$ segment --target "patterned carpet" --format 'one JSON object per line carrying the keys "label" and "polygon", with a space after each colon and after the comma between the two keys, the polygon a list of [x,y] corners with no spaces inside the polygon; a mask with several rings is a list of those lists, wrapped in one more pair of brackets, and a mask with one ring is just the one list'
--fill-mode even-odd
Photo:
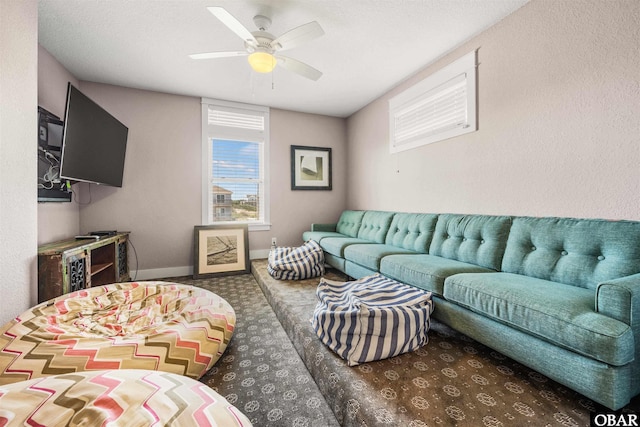
{"label": "patterned carpet", "polygon": [[[317,279],[297,282],[284,282],[279,298],[288,302],[293,309],[291,313],[278,312],[283,328],[252,274],[194,280],[190,278],[173,278],[169,280],[204,287],[225,298],[235,309],[237,316],[236,332],[224,355],[212,369],[201,379],[247,415],[256,426],[303,426],[407,425],[412,427],[437,426],[589,426],[589,412],[603,409],[587,398],[566,388],[504,356],[433,320],[429,344],[413,353],[349,368],[330,351],[310,338],[308,321],[291,326],[291,319],[302,319],[314,304],[313,291]],[[266,272],[266,261],[253,261],[254,274],[261,278]],[[625,410],[640,411],[640,399],[636,398]],[[329,270],[328,278],[345,279],[339,273]],[[310,374],[297,352],[310,362]],[[295,337],[293,345],[284,329]],[[312,374],[322,379],[315,385]],[[268,295],[270,301],[275,304],[273,295]],[[326,402],[320,390],[327,394]]]}
{"label": "patterned carpet", "polygon": [[252,275],[237,275],[193,280],[189,277],[172,278],[165,280],[198,286],[214,292],[229,302],[236,312],[237,320],[234,335],[224,354],[212,369],[199,380],[223,396],[246,415],[256,427],[266,426],[299,427],[331,427],[339,425],[312,378],[297,353]]}

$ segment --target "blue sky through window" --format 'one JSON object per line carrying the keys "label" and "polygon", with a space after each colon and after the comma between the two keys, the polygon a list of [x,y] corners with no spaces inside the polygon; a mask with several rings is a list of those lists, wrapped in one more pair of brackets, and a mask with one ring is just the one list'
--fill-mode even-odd
{"label": "blue sky through window", "polygon": [[212,144],[213,151],[212,166],[212,179],[214,184],[233,192],[232,197],[233,200],[241,200],[246,199],[251,195],[257,196],[258,192],[260,150],[259,143],[251,142],[227,140],[213,139]]}

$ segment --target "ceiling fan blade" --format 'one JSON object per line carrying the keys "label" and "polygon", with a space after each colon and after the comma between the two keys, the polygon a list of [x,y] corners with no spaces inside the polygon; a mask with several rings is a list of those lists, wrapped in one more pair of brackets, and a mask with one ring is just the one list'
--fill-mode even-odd
{"label": "ceiling fan blade", "polygon": [[245,51],[226,51],[221,52],[214,52],[194,54],[190,54],[189,57],[193,59],[208,59],[221,58],[230,57],[245,56],[249,54]]}
{"label": "ceiling fan blade", "polygon": [[242,39],[246,42],[253,45],[257,45],[257,41],[250,31],[225,9],[221,7],[207,7],[208,10],[225,25]]}
{"label": "ceiling fan blade", "polygon": [[317,81],[321,77],[323,73],[316,69],[300,61],[287,57],[279,55],[275,55],[276,59],[278,59],[278,64],[290,71],[312,80]]}
{"label": "ceiling fan blade", "polygon": [[313,21],[295,28],[281,35],[272,42],[272,46],[279,46],[276,50],[284,50],[293,48],[323,35],[324,31],[317,21]]}

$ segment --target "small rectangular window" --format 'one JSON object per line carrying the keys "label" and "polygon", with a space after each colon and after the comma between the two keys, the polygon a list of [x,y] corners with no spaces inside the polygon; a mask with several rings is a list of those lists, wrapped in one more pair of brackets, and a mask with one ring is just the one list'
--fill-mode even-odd
{"label": "small rectangular window", "polygon": [[248,223],[250,230],[263,230],[269,228],[268,181],[268,127],[269,110],[265,107],[203,99],[203,224],[234,222]]}
{"label": "small rectangular window", "polygon": [[414,148],[477,130],[476,111],[476,51],[473,51],[406,90],[393,98],[389,102],[390,150],[393,153]]}

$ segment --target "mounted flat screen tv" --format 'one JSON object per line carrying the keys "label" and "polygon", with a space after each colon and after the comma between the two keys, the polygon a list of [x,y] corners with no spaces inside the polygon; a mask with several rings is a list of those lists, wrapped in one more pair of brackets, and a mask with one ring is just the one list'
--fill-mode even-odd
{"label": "mounted flat screen tv", "polygon": [[60,165],[60,177],[74,181],[80,181],[117,187],[122,187],[123,174],[128,131],[127,127],[97,104],[69,83],[67,91],[66,108],[65,112]]}

